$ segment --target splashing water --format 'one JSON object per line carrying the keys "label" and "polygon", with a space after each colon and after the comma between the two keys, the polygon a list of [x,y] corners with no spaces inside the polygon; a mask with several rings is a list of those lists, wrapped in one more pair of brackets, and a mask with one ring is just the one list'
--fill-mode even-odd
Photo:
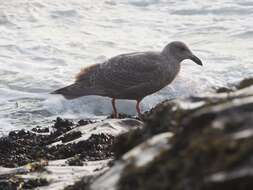
{"label": "splashing water", "polygon": [[[59,96],[48,95],[51,91],[74,82],[74,76],[82,66],[101,62],[110,57],[122,53],[150,50],[161,50],[169,41],[180,40],[186,42],[195,54],[203,60],[204,67],[199,67],[189,61],[182,62],[182,70],[173,84],[154,94],[145,98],[142,104],[142,110],[148,110],[161,100],[212,91],[213,87],[226,86],[247,77],[253,76],[253,64],[251,55],[253,54],[253,24],[253,1],[219,0],[194,1],[158,0],[69,0],[65,2],[58,0],[32,0],[28,1],[3,1],[0,5],[0,117],[1,124],[0,132],[16,128],[47,124],[51,120],[58,116],[73,118],[97,117],[105,115],[111,112],[110,98],[90,96],[70,101],[65,100]],[[135,115],[134,102],[128,101],[118,101],[119,111]]]}

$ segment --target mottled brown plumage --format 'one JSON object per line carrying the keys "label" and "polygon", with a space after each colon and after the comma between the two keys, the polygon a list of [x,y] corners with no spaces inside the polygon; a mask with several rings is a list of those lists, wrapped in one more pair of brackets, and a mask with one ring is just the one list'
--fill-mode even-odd
{"label": "mottled brown plumage", "polygon": [[137,100],[137,111],[140,115],[139,106],[139,102],[146,96],[156,92],[172,82],[180,70],[180,63],[186,59],[190,59],[200,65],[202,65],[201,61],[194,55],[184,43],[176,41],[168,44],[161,52],[141,52],[118,55],[100,64],[96,64],[85,68],[76,76],[76,80],[74,84],[68,86],[53,92],[55,94],[61,94],[68,99],[74,99],[82,96],[93,95],[105,96],[113,98],[112,102],[115,116],[117,115],[115,104],[115,99],[124,99]]}

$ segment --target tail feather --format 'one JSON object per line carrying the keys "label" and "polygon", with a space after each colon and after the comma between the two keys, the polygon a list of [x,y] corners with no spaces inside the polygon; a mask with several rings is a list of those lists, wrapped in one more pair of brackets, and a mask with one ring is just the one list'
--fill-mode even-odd
{"label": "tail feather", "polygon": [[50,93],[53,94],[59,94],[63,95],[66,99],[73,99],[78,98],[82,96],[95,95],[103,95],[104,93],[100,90],[98,90],[94,88],[86,88],[81,86],[77,83],[74,83],[74,84],[64,87],[53,92]]}
{"label": "tail feather", "polygon": [[66,99],[74,99],[80,97],[80,90],[77,91],[73,89],[75,87],[73,83],[72,85],[67,86],[57,90],[53,92],[50,93],[53,94],[59,94],[63,95]]}

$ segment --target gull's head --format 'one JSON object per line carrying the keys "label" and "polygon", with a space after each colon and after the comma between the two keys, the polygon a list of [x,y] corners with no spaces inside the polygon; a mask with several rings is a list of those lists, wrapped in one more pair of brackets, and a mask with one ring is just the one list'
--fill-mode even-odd
{"label": "gull's head", "polygon": [[190,59],[191,60],[197,64],[202,66],[202,61],[196,56],[195,56],[187,46],[187,45],[182,42],[178,41],[175,41],[170,43],[162,50],[162,54],[166,56],[169,59],[174,58],[174,59],[179,61],[179,63],[186,59]]}

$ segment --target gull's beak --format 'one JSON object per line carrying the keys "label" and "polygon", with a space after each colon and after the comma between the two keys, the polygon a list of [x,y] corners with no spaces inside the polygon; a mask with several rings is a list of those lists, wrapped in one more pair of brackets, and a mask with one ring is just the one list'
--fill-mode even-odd
{"label": "gull's beak", "polygon": [[191,60],[197,64],[201,66],[203,65],[201,60],[196,56],[192,54],[189,58]]}

